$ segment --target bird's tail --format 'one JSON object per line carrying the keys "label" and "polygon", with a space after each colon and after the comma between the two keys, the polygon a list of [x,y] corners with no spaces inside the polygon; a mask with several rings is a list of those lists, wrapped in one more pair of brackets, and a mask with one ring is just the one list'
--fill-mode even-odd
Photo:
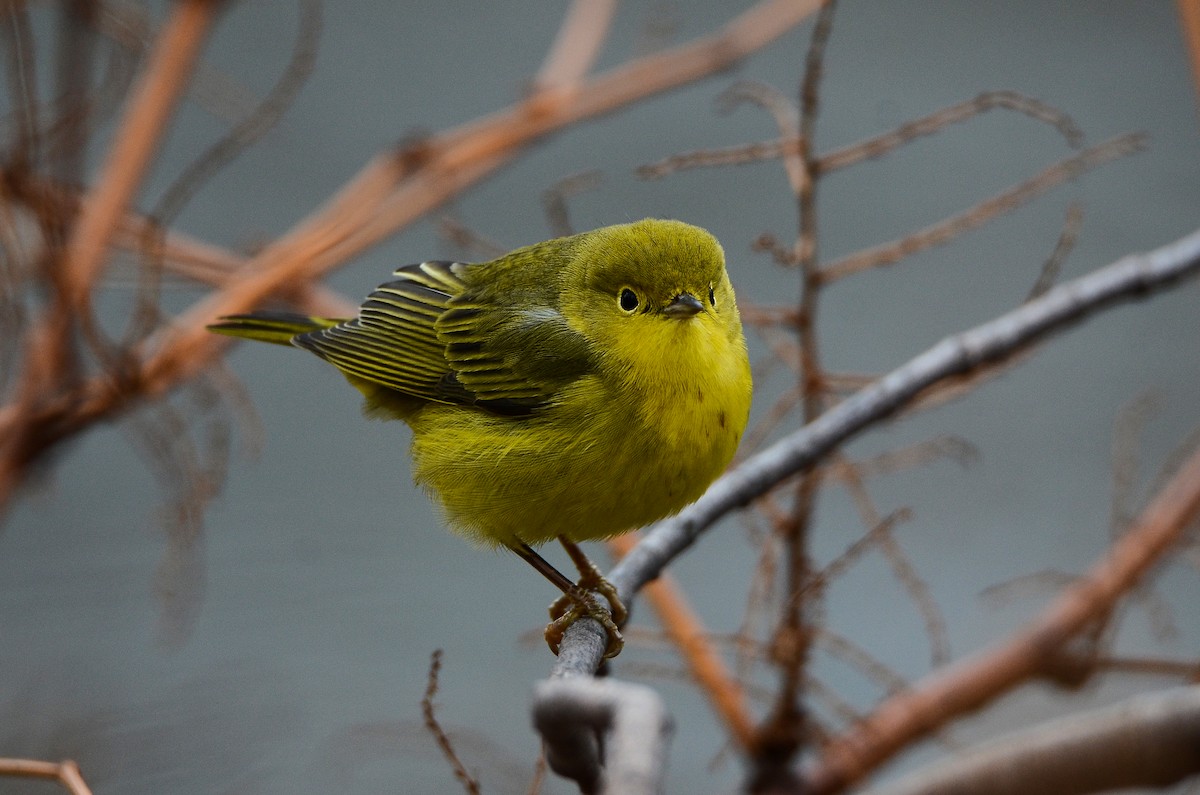
{"label": "bird's tail", "polygon": [[337,325],[344,321],[336,319],[306,316],[292,313],[271,311],[259,311],[253,313],[220,317],[219,322],[206,326],[211,331],[230,336],[250,339],[280,345],[291,346],[293,339],[297,336]]}

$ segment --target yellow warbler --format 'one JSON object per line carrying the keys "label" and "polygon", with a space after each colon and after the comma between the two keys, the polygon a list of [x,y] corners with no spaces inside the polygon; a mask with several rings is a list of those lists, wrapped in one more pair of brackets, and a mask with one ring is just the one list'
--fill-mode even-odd
{"label": "yellow warbler", "polygon": [[[404,420],[412,430],[413,478],[439,501],[452,528],[481,542],[511,548],[565,593],[553,607],[546,637],[554,651],[568,623],[587,613],[601,621],[610,633],[608,656],[620,651],[621,639],[616,624],[586,590],[604,593],[619,624],[625,613],[615,593],[573,542],[611,537],[670,515],[696,499],[730,462],[747,421],[751,397],[751,376],[739,315],[719,242],[707,231],[678,221],[648,219],[539,243],[483,263],[429,262],[403,267],[366,299],[355,319],[341,320],[266,311],[228,317],[209,327],[219,333],[308,349],[333,365],[364,395],[368,414]],[[578,585],[559,573],[530,547],[555,538],[563,543],[581,573]]]}

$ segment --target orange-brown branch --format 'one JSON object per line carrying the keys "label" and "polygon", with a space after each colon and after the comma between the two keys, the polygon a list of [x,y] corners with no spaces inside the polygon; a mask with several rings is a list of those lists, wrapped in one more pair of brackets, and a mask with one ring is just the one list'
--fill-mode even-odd
{"label": "orange-brown branch", "polygon": [[1197,97],[1200,101],[1200,0],[1178,0],[1178,7],[1181,20],[1182,34],[1188,47]]}
{"label": "orange-brown branch", "polygon": [[112,236],[143,179],[165,133],[169,119],[185,92],[186,85],[196,65],[202,45],[221,4],[220,0],[181,0],[159,35],[144,72],[134,87],[124,115],[113,138],[114,143],[103,164],[94,190],[85,200],[82,213],[68,243],[64,284],[66,305],[76,310],[85,305],[104,263]]}
{"label": "orange-brown branch", "polygon": [[1049,671],[1064,645],[1113,609],[1118,599],[1132,589],[1177,541],[1200,513],[1200,453],[1194,453],[1147,507],[1134,525],[1088,573],[1051,603],[1034,622],[1006,641],[927,676],[908,691],[884,701],[867,720],[830,743],[817,763],[805,774],[805,793],[838,793],[861,778],[903,747],[959,716],[974,711],[1023,682]]}
{"label": "orange-brown branch", "polygon": [[[749,749],[754,737],[754,724],[747,705],[744,691],[710,640],[707,631],[699,618],[691,609],[679,588],[670,576],[664,573],[643,588],[642,592],[651,604],[668,639],[677,649],[684,661],[690,675],[726,726],[733,742],[742,751]],[[611,549],[620,557],[636,544],[636,536],[618,536],[608,542]]]}
{"label": "orange-brown branch", "polygon": [[50,762],[39,760],[5,758],[0,760],[0,776],[6,776],[43,779],[56,781],[74,795],[92,795],[92,791],[83,778],[76,763],[70,760],[59,762]]}

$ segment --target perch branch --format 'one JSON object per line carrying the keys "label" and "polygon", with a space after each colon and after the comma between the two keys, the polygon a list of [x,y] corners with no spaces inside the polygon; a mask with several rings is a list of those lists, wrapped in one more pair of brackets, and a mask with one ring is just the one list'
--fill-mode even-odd
{"label": "perch branch", "polygon": [[585,795],[655,795],[661,791],[661,780],[666,768],[667,745],[672,729],[672,722],[660,697],[652,689],[610,679],[571,678],[544,680],[534,687],[533,721],[545,744],[545,754],[550,767],[558,774],[576,781]]}

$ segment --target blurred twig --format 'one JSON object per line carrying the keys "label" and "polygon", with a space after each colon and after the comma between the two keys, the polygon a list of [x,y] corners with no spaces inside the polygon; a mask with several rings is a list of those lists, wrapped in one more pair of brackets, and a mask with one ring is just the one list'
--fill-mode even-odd
{"label": "blurred twig", "polygon": [[913,141],[940,132],[950,125],[963,122],[994,109],[1004,109],[1016,112],[1054,127],[1063,137],[1070,147],[1077,148],[1083,144],[1083,133],[1069,116],[1058,109],[1037,100],[1012,91],[994,91],[983,93],[970,100],[938,110],[926,116],[904,124],[891,131],[842,148],[821,156],[818,165],[821,174],[849,166],[867,159],[877,158]]}
{"label": "blurred twig", "polygon": [[85,782],[76,763],[70,760],[56,763],[36,760],[4,758],[0,760],[0,776],[46,779],[56,781],[74,795],[92,795],[92,791]]}
{"label": "blurred twig", "polygon": [[1068,795],[1142,788],[1162,789],[1200,772],[1200,758],[1195,751],[1200,745],[1200,688],[1192,687],[1136,697],[1109,707],[1048,722],[956,753],[951,760],[912,772],[898,781],[869,790],[869,795],[947,795],[969,791],[973,795]]}
{"label": "blurred twig", "polygon": [[1038,278],[1027,296],[1027,301],[1038,297],[1053,286],[1058,280],[1063,264],[1075,246],[1083,219],[1083,211],[1079,202],[1072,202],[1068,207],[1062,231],[1053,251],[1043,264]]}
{"label": "blurred twig", "polygon": [[[790,763],[811,732],[803,702],[808,664],[823,599],[822,578],[810,557],[810,534],[820,488],[820,474],[810,469],[802,471],[794,486],[792,507],[776,526],[782,545],[783,593],[779,621],[770,639],[770,658],[779,672],[780,684],[770,712],[757,727],[751,757],[753,788],[790,780]],[[797,236],[791,259],[798,266],[800,287],[793,327],[797,338],[800,404],[805,423],[820,417],[826,406],[826,387],[817,333],[820,285],[818,264],[817,187],[815,136],[826,48],[830,39],[836,8],[835,0],[824,2],[815,22],[807,50],[800,90],[797,132],[800,142],[798,184],[792,183],[797,212]]]}
{"label": "blurred twig", "polygon": [[976,228],[997,216],[1014,210],[1063,182],[1071,180],[1100,165],[1142,150],[1146,143],[1146,137],[1142,132],[1123,135],[1085,150],[1079,154],[1048,167],[1029,179],[966,210],[895,241],[873,247],[832,262],[822,268],[821,278],[826,284],[869,269],[893,264],[903,258],[946,242],[965,231]]}
{"label": "blurred twig", "polygon": [[1040,613],[1027,627],[1007,639],[954,664],[934,672],[905,692],[883,702],[865,721],[831,743],[814,765],[805,772],[803,792],[811,794],[841,792],[900,748],[959,715],[972,712],[1026,680],[1052,670],[1056,653],[1066,649],[1067,643],[1113,609],[1118,599],[1136,586],[1200,513],[1200,454],[1194,454],[1142,512],[1134,526],[1111,546],[1108,553]]}
{"label": "blurred twig", "polygon": [[[936,667],[949,659],[950,651],[947,637],[945,619],[928,586],[919,574],[890,529],[894,522],[880,516],[871,499],[860,469],[839,452],[835,454],[835,466],[841,473],[843,482],[850,493],[857,507],[864,526],[872,528],[883,528],[877,537],[877,545],[892,569],[893,573],[914,604],[925,626],[929,640],[931,653],[931,664]],[[893,514],[895,521],[907,521],[907,515]],[[832,577],[832,573],[826,573],[826,577]]]}
{"label": "blurred twig", "polygon": [[601,182],[600,172],[596,170],[589,170],[579,173],[570,175],[558,181],[542,193],[542,204],[550,227],[554,236],[569,236],[576,232],[570,221],[568,204],[570,199],[579,194],[595,189]]}
{"label": "blurred twig", "polygon": [[221,4],[220,0],[182,0],[159,35],[142,78],[135,84],[128,108],[113,139],[115,143],[102,166],[95,188],[84,203],[84,209],[68,243],[64,283],[64,301],[73,311],[86,311],[91,291],[104,264],[111,237],[154,157],[173,111],[182,96],[214,17]]}
{"label": "blurred twig", "polygon": [[450,738],[442,728],[436,717],[433,699],[438,690],[438,681],[442,660],[442,650],[438,649],[432,653],[429,667],[426,690],[421,702],[422,712],[426,728],[433,737],[446,760],[450,765],[455,777],[469,795],[479,795],[481,791],[478,781],[468,772],[459,758]]}
{"label": "blurred twig", "polygon": [[[883,134],[814,157],[813,171],[818,176],[887,154],[895,149],[991,110],[1001,108],[1018,112],[1056,128],[1072,148],[1082,145],[1083,135],[1070,117],[1049,105],[1011,91],[985,92],[970,100],[942,109]],[[754,83],[738,83],[720,98],[720,109],[729,109],[742,102],[752,102],[769,111],[775,119],[781,136],[774,140],[717,149],[700,150],[673,155],[656,162],[639,167],[636,172],[641,178],[656,179],[680,171],[703,167],[738,165],[780,158],[790,159],[802,153],[806,143],[797,125],[787,120],[787,114],[798,115],[797,111],[772,87]],[[793,167],[789,165],[788,170],[794,189],[800,181]]]}
{"label": "blurred twig", "polygon": [[1181,22],[1182,34],[1188,49],[1192,70],[1194,86],[1197,95],[1198,105],[1200,105],[1200,0],[1177,0]]}

